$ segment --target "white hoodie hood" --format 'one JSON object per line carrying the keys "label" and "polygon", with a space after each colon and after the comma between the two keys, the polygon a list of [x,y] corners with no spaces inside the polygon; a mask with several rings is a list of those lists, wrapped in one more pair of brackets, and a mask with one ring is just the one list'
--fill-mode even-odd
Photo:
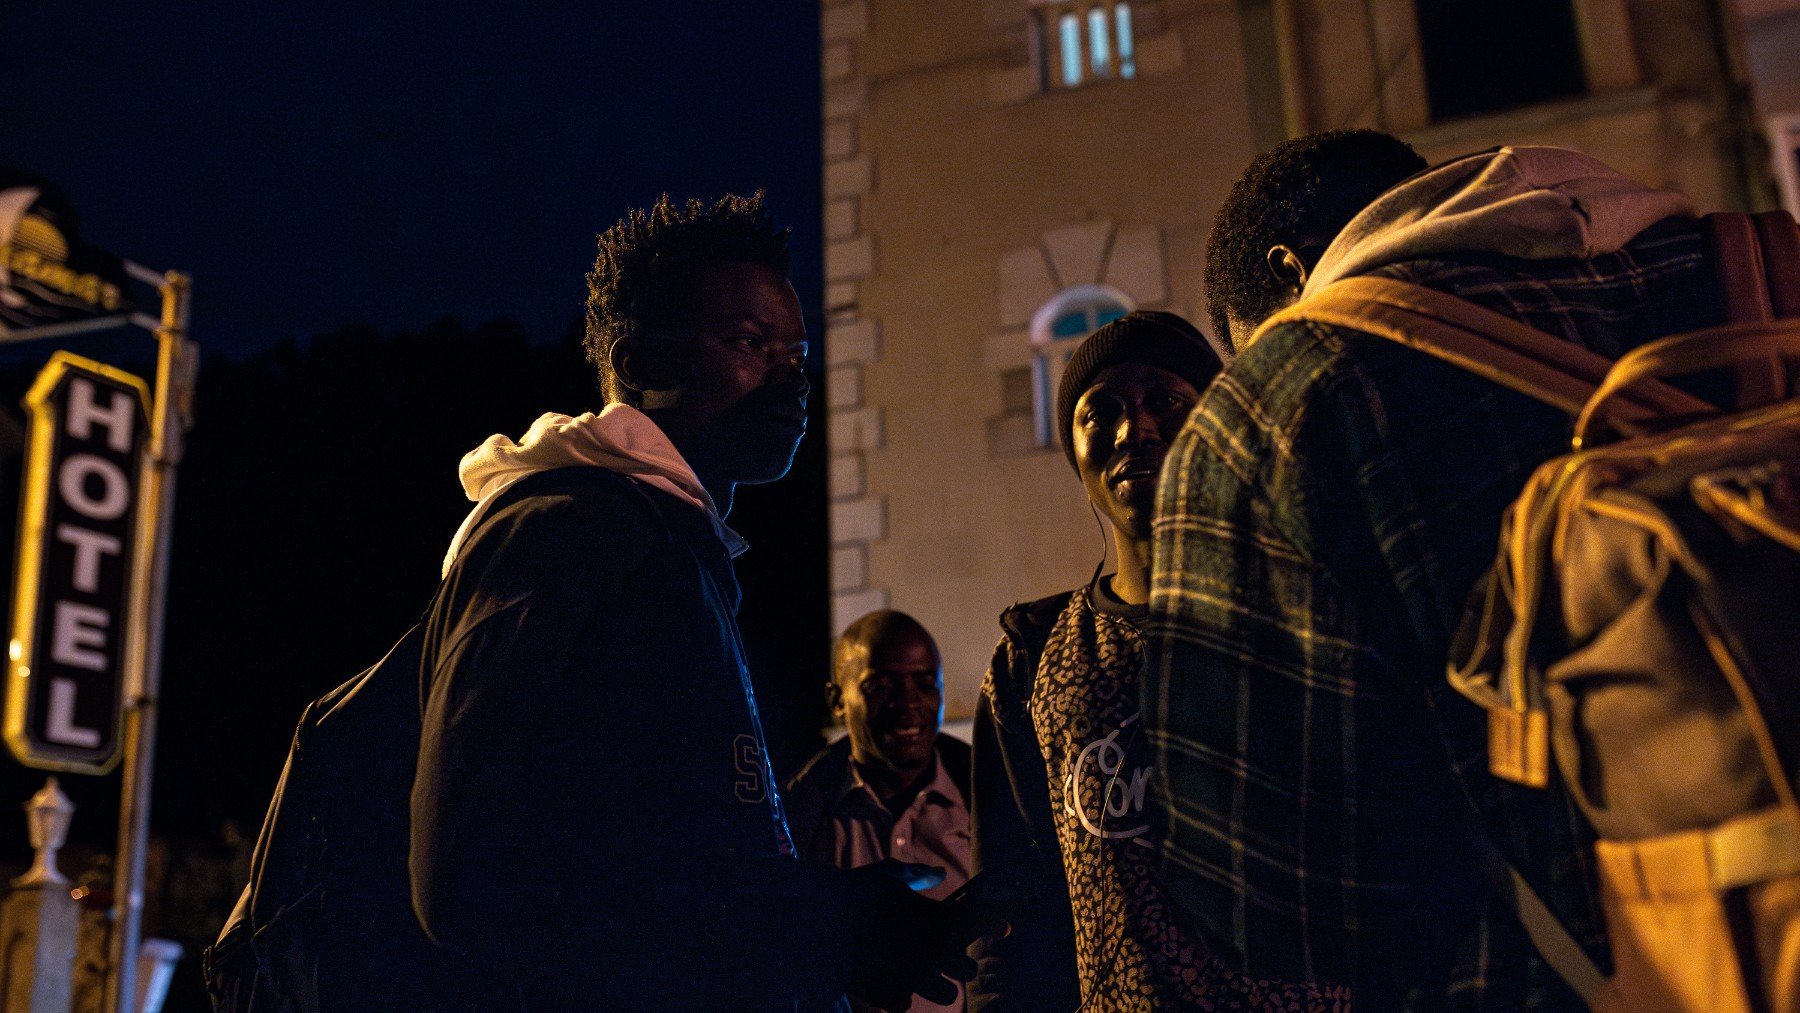
{"label": "white hoodie hood", "polygon": [[1303,296],[1315,293],[1336,281],[1367,274],[1383,266],[1436,256],[1482,253],[1525,259],[1588,258],[1613,253],[1646,228],[1668,217],[1694,214],[1691,204],[1681,195],[1644,186],[1586,155],[1558,147],[1507,147],[1462,157],[1418,174],[1386,192],[1351,220],[1323,255],[1304,288]]}
{"label": "white hoodie hood", "polygon": [[697,507],[709,517],[729,553],[735,558],[748,547],[741,537],[724,524],[711,497],[683,457],[658,426],[644,412],[616,402],[599,412],[572,417],[556,413],[542,414],[518,442],[496,433],[462,458],[458,474],[466,496],[476,504],[455,534],[442,566],[445,575],[479,518],[506,489],[527,475],[572,465],[601,467],[627,476]]}

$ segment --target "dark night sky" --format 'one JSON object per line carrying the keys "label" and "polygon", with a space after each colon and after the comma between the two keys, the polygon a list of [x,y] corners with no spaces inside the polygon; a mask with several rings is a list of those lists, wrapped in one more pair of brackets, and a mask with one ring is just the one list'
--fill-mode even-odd
{"label": "dark night sky", "polygon": [[[455,458],[495,427],[518,433],[539,410],[580,411],[592,378],[557,341],[580,316],[596,232],[665,191],[678,198],[767,188],[776,218],[794,227],[795,285],[814,316],[820,301],[818,13],[813,3],[658,2],[422,5],[363,0],[194,4],[0,0],[0,162],[54,182],[78,212],[87,241],[152,267],[187,269],[195,278],[194,337],[214,360],[179,497],[155,825],[197,848],[227,814],[253,833],[303,702],[369,664],[419,610],[447,536],[465,509],[453,482]],[[745,610],[745,634],[788,684],[790,748],[811,750],[825,638],[823,454],[814,441],[792,480],[753,492],[734,516],[764,551],[742,570],[747,590],[800,583],[817,594],[763,594]],[[242,879],[215,883],[192,868],[166,876],[189,884],[150,929],[185,941],[194,960],[228,910]],[[65,779],[81,810],[74,841],[91,857],[109,849],[117,776]],[[0,864],[21,865],[24,835],[17,805],[42,777],[0,759]],[[0,347],[1,412],[57,341]],[[144,370],[149,343],[120,331],[73,342],[91,355]],[[169,1009],[204,1009],[193,969],[181,971]],[[370,326],[310,344],[305,356],[276,344]],[[516,319],[536,348],[505,326],[474,330],[494,318]],[[16,485],[17,460],[0,454],[0,477]],[[781,691],[764,708],[781,720]]]}
{"label": "dark night sky", "polygon": [[756,4],[679,0],[623,4],[594,2],[434,5],[313,0],[306,3],[67,3],[0,0],[0,162],[36,172],[61,186],[81,216],[86,239],[153,267],[189,269],[196,277],[196,337],[205,348],[240,352],[354,323],[409,329],[448,314],[471,325],[508,315],[544,340],[557,337],[578,315],[595,232],[664,190],[679,198],[766,187],[778,217],[796,228],[796,282],[808,307],[819,304],[817,7],[795,0]]}

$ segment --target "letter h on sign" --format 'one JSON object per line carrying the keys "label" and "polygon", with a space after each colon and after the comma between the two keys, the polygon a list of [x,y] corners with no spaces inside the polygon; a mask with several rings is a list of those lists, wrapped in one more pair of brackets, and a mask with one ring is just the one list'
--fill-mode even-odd
{"label": "letter h on sign", "polygon": [[26,398],[31,424],[22,507],[13,633],[9,648],[5,725],[6,743],[23,764],[47,769],[104,774],[118,761],[127,654],[126,629],[136,587],[139,502],[147,444],[149,391],[142,378],[59,351],[40,375]]}

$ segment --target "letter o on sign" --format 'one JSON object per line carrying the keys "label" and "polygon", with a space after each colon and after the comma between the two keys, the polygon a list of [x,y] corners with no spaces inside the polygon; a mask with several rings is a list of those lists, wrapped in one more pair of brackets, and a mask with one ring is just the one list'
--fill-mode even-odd
{"label": "letter o on sign", "polygon": [[[58,489],[63,499],[78,512],[92,519],[109,520],[119,518],[130,505],[130,488],[128,478],[118,466],[111,462],[92,454],[78,454],[70,457],[63,463],[58,475]],[[88,494],[89,477],[98,477],[103,487],[101,496],[96,498]]]}

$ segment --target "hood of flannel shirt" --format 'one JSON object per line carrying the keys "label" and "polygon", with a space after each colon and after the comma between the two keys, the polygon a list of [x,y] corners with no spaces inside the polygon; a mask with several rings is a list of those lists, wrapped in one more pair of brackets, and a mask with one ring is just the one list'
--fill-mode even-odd
{"label": "hood of flannel shirt", "polygon": [[1341,279],[1363,275],[1392,264],[1451,255],[1488,254],[1535,260],[1584,259],[1615,252],[1646,228],[1669,217],[1694,214],[1692,206],[1683,195],[1642,185],[1586,154],[1553,146],[1503,147],[1458,158],[1415,175],[1380,196],[1351,221],[1326,250],[1302,293],[1308,296]]}

